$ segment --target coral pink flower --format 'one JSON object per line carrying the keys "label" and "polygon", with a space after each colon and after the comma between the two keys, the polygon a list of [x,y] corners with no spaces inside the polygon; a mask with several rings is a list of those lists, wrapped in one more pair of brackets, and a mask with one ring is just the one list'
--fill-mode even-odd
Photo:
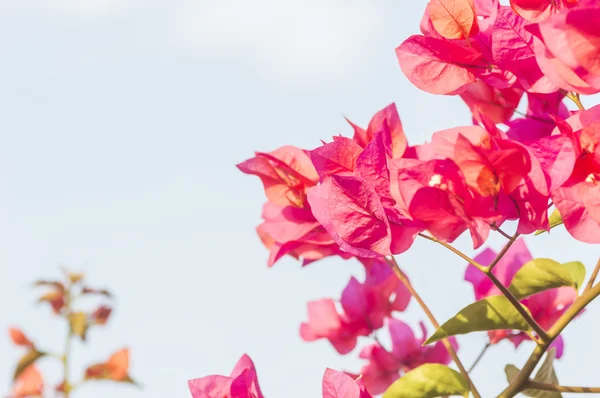
{"label": "coral pink flower", "polygon": [[248,355],[244,354],[237,363],[229,377],[217,375],[213,375],[191,380],[187,383],[193,398],[264,398],[260,389],[254,364]]}
{"label": "coral pink flower", "polygon": [[[392,348],[388,351],[378,343],[367,346],[362,350],[360,357],[370,362],[361,369],[361,374],[368,391],[372,394],[377,395],[382,393],[403,374],[425,363],[433,363],[448,364],[452,359],[441,341],[429,346],[421,346],[428,335],[424,324],[420,322],[421,338],[416,338],[410,326],[399,320],[388,318],[388,326],[391,338]],[[455,339],[451,338],[451,342],[455,349],[459,349]]]}
{"label": "coral pink flower", "polygon": [[[545,329],[551,327],[554,323],[568,308],[577,296],[577,291],[569,286],[544,291],[529,297],[521,301],[530,311],[534,319]],[[523,240],[519,239],[511,247],[494,268],[492,272],[504,286],[509,286],[516,272],[526,263],[533,259]],[[491,296],[502,294],[483,273],[473,266],[469,264],[465,273],[465,280],[473,285],[476,300]],[[506,330],[488,331],[490,342],[495,344],[506,337],[517,347],[522,341],[530,339],[525,333]],[[487,248],[474,259],[482,265],[489,265],[498,254],[491,249]],[[563,355],[563,341],[560,336],[552,343],[557,349],[557,358]]]}
{"label": "coral pink flower", "polygon": [[42,375],[35,365],[31,365],[20,374],[14,382],[12,391],[9,398],[27,398],[38,397],[43,395],[44,384]]}
{"label": "coral pink flower", "polygon": [[600,120],[600,104],[594,107],[573,116],[566,121],[575,133],[572,137],[574,138],[575,151],[578,156],[572,173],[566,182],[552,196],[554,203],[562,215],[565,227],[574,238],[587,243],[600,243]]}

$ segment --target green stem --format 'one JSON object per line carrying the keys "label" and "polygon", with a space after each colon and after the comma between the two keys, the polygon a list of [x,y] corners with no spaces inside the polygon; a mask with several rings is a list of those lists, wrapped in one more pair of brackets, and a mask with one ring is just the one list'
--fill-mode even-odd
{"label": "green stem", "polygon": [[576,387],[555,385],[537,382],[537,381],[530,380],[525,383],[525,387],[538,390],[571,393],[600,393],[600,387]]}
{"label": "green stem", "polygon": [[545,330],[535,321],[527,310],[521,305],[519,301],[491,272],[494,266],[498,263],[514,242],[518,236],[516,233],[513,240],[512,238],[494,260],[490,267],[486,267],[471,258],[452,246],[444,242],[440,241],[434,237],[423,233],[419,233],[419,236],[441,245],[445,247],[477,268],[485,274],[492,282],[506,297],[543,341],[547,341],[548,337]]}
{"label": "green stem", "polygon": [[566,93],[566,97],[573,101],[578,108],[579,110],[583,111],[586,109],[585,108],[581,102],[580,97],[578,93],[574,93],[568,92]]}
{"label": "green stem", "polygon": [[62,355],[63,372],[64,398],[69,398],[71,393],[69,365],[70,356],[73,333],[70,321],[71,309],[71,303],[72,305],[70,290],[70,286],[65,295],[66,318],[68,325],[68,331],[65,343],[63,357]]}
{"label": "green stem", "polygon": [[537,345],[522,370],[506,389],[497,398],[511,398],[524,389],[529,380],[529,378],[545,352],[554,339],[559,336],[566,326],[592,301],[600,294],[600,284],[584,292],[580,297],[576,298],[572,304],[554,324],[548,331],[549,341]]}
{"label": "green stem", "polygon": [[[416,300],[423,310],[435,329],[438,329],[440,326],[431,311],[414,288],[408,278],[400,268],[395,258],[391,255],[391,260],[387,260],[393,271],[410,293],[412,297]],[[481,397],[470,377],[468,372],[460,360],[454,348],[448,339],[443,339],[442,342],[451,357],[470,386],[471,392],[474,398],[481,398]]]}
{"label": "green stem", "polygon": [[592,288],[596,278],[597,277],[600,270],[600,259],[599,259],[594,269],[586,286],[584,290],[585,291],[589,290]]}
{"label": "green stem", "polygon": [[481,271],[485,273],[486,267],[474,260],[449,244],[441,241],[434,237],[423,233],[420,233],[417,235],[433,242],[437,243],[451,251],[457,255],[462,258],[470,264],[474,266]]}

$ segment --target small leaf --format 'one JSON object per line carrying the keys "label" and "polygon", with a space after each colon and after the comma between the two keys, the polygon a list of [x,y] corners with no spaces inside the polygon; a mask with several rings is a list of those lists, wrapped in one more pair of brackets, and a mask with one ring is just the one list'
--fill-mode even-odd
{"label": "small leaf", "polygon": [[574,286],[575,284],[568,270],[558,262],[547,258],[537,258],[526,263],[516,273],[508,289],[513,294],[519,299],[522,299],[543,291],[557,287],[566,286]]}
{"label": "small leaf", "polygon": [[469,391],[469,386],[465,378],[458,372],[444,365],[430,363],[411,370],[391,385],[383,395],[383,398],[431,398],[449,396],[466,396]]}
{"label": "small leaf", "polygon": [[461,334],[465,334],[478,331],[501,330],[509,329],[525,331],[531,330],[527,322],[518,311],[505,296],[491,296],[471,304],[463,309],[456,315],[441,326],[435,332],[424,344],[429,344],[450,336]]}
{"label": "small leaf", "polygon": [[67,275],[71,283],[75,284],[83,280],[83,279],[85,275],[82,273],[80,273],[68,272]]}
{"label": "small leaf", "polygon": [[[549,217],[549,229],[551,229],[559,225],[563,224],[563,220],[561,215],[558,210],[559,209],[555,209],[551,214]],[[548,232],[547,230],[539,230],[535,232],[535,236]]]}
{"label": "small leaf", "polygon": [[[571,275],[571,269],[578,281],[581,277],[581,270],[577,264],[563,265],[551,259],[539,258],[530,261],[523,265],[515,275],[509,287],[510,292],[514,294],[517,298],[522,299],[540,292],[550,289],[565,286],[571,286],[575,288],[579,285]],[[583,277],[585,277],[585,267],[581,264],[583,268]]]}
{"label": "small leaf", "polygon": [[64,286],[61,282],[57,281],[39,280],[38,281],[34,282],[34,287],[46,286],[47,287],[53,287],[62,292],[66,291]]}
{"label": "small leaf", "polygon": [[79,312],[76,312],[69,314],[69,321],[72,333],[79,337],[84,341],[86,340],[86,336],[87,330],[89,326],[87,313]]}
{"label": "small leaf", "polygon": [[[533,380],[543,383],[548,384],[558,385],[559,383],[553,368],[553,361],[555,357],[556,349],[552,348],[548,352],[544,361]],[[524,395],[534,398],[562,398],[562,396],[559,392],[531,389],[527,389],[521,392]],[[507,377],[507,380],[510,384],[516,378],[520,371],[520,369],[510,364],[505,367],[505,373]]]}
{"label": "small leaf", "polygon": [[566,268],[574,282],[574,287],[578,290],[583,284],[586,274],[586,267],[580,262],[577,261],[573,262],[569,262],[562,265]]}
{"label": "small leaf", "polygon": [[34,349],[29,351],[23,356],[19,360],[13,376],[13,380],[18,378],[27,368],[33,364],[39,359],[47,355],[46,353],[38,351]]}

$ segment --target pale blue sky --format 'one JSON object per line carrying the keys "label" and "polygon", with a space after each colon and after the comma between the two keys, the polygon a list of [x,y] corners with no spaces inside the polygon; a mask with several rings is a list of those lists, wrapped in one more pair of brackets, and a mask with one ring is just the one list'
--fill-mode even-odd
{"label": "pale blue sky", "polygon": [[[90,282],[113,289],[119,301],[109,328],[90,332],[90,348],[76,345],[76,365],[98,361],[125,344],[132,348],[132,375],[145,385],[143,390],[109,385],[86,386],[75,398],[188,397],[186,379],[214,373],[228,374],[244,351],[255,360],[264,393],[269,397],[302,398],[320,396],[321,377],[326,367],[357,371],[361,365],[356,353],[340,358],[326,342],[302,343],[297,332],[308,300],[338,296],[351,275],[363,276],[357,262],[328,259],[303,268],[288,258],[271,269],[266,268],[267,254],[255,234],[264,197],[258,179],[241,174],[234,166],[257,150],[268,151],[287,143],[311,149],[337,133],[351,134],[341,114],[364,126],[374,112],[395,100],[411,144],[423,142],[436,130],[470,123],[469,112],[458,98],[430,96],[411,86],[398,68],[393,49],[416,31],[426,0],[400,5],[399,1],[273,0],[3,0],[0,4],[0,189],[0,329],[19,324],[43,347],[58,348],[63,339],[61,326],[50,318],[48,308],[32,306],[37,295],[28,286],[36,277],[56,277],[60,264],[87,271]],[[412,250],[398,258],[441,322],[473,300],[471,288],[461,280],[466,264],[440,248],[419,240]],[[597,304],[565,332],[566,354],[557,366],[560,381],[572,385],[597,383],[600,366],[591,354],[600,311]],[[534,256],[552,257],[560,261],[581,260],[591,268],[599,255],[598,247],[574,243],[564,231],[527,239]],[[503,366],[509,361],[521,366],[532,348],[529,343],[517,352],[506,342],[494,348],[473,375],[486,398],[504,386]],[[10,372],[20,352],[5,338],[0,338],[0,393],[8,390]],[[483,333],[460,338],[460,356],[469,365],[485,342]],[[414,323],[425,318],[414,303],[401,318]],[[56,376],[52,363],[44,362],[43,369]],[[498,248],[503,240],[494,237],[491,245]],[[469,252],[467,238],[458,243]]]}

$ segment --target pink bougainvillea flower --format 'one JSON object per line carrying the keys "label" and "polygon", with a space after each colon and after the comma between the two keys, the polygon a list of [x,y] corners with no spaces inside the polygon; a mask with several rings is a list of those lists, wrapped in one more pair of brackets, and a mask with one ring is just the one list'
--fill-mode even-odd
{"label": "pink bougainvillea flower", "polygon": [[474,0],[430,0],[427,8],[427,12],[434,28],[443,37],[449,39],[467,39],[473,36],[479,32],[474,3]]}
{"label": "pink bougainvillea flower", "polygon": [[[448,364],[452,359],[441,341],[429,346],[421,346],[428,335],[424,324],[420,323],[422,334],[420,338],[416,338],[410,326],[399,320],[388,318],[388,326],[391,338],[392,347],[389,351],[377,343],[365,347],[361,352],[360,357],[369,361],[361,370],[361,374],[368,391],[372,394],[377,395],[382,393],[403,374],[425,363],[435,363]],[[455,339],[450,338],[451,342],[455,349],[459,349]]]}
{"label": "pink bougainvillea flower", "polygon": [[510,88],[500,89],[493,87],[478,79],[478,81],[467,85],[460,95],[471,111],[474,123],[480,123],[483,116],[489,118],[494,124],[503,123],[509,120],[518,106],[522,96],[523,91],[517,88]]}
{"label": "pink bougainvillea flower", "polygon": [[414,35],[403,42],[395,51],[401,68],[406,77],[419,89],[434,94],[458,94],[467,84],[476,82],[476,76],[482,69],[486,69],[488,65],[483,59],[482,54],[471,47],[466,47],[451,41],[429,37]]}
{"label": "pink bougainvillea flower", "polygon": [[[519,219],[518,232],[525,234],[547,227],[547,204],[549,199],[548,184],[540,163],[527,146],[505,138],[501,132],[496,130],[491,133],[478,126],[470,126],[456,128],[434,133],[432,143],[442,157],[453,159],[460,169],[470,189],[482,196],[494,198],[494,209],[500,209],[506,219]],[[500,202],[504,202],[505,207],[500,207]]]}
{"label": "pink bougainvillea flower", "polygon": [[557,14],[537,24],[531,25],[526,28],[534,35],[534,49],[537,61],[541,69],[552,83],[565,90],[583,94],[593,94],[600,91],[600,62],[597,55],[600,50],[600,29],[597,22],[600,18],[600,8],[595,7],[591,8],[578,8]]}
{"label": "pink bougainvillea flower", "polygon": [[268,263],[269,268],[284,255],[289,255],[297,259],[302,259],[304,265],[325,257],[333,255],[339,255],[344,258],[350,258],[348,254],[341,251],[339,247],[312,214],[310,208],[299,208],[290,206],[282,207],[268,201],[264,206],[262,216],[265,221],[257,227],[257,232],[263,243],[270,251]]}
{"label": "pink bougainvillea flower", "polygon": [[[544,291],[529,297],[521,301],[530,311],[534,319],[545,329],[551,327],[554,323],[568,308],[577,296],[576,290],[571,287],[562,287]],[[526,263],[533,259],[523,240],[519,239],[511,247],[494,268],[492,272],[504,286],[509,286],[516,272]],[[465,273],[465,280],[473,285],[476,300],[491,296],[502,294],[483,273],[473,266],[469,264]],[[500,330],[498,331],[489,331],[488,335],[492,345],[507,337],[515,346],[530,338],[524,332]],[[487,248],[474,259],[482,265],[488,265],[496,258],[497,254],[494,250]],[[562,355],[563,343],[560,337],[555,341],[558,359]]]}
{"label": "pink bougainvillea flower", "polygon": [[360,176],[342,176],[334,175],[327,178],[318,186],[311,189],[308,195],[308,199],[315,217],[344,251],[360,257],[377,257],[381,255],[397,254],[406,251],[412,244],[416,235],[419,231],[409,220],[388,216],[394,216],[389,208],[385,207],[377,190],[370,182]]}
{"label": "pink bougainvillea flower", "polygon": [[267,198],[272,202],[281,206],[287,206],[304,207],[306,202],[305,188],[316,185],[318,181],[318,176],[309,156],[304,150],[291,146],[285,146],[268,153],[257,152],[255,157],[236,165],[243,173],[256,175],[262,180]]}
{"label": "pink bougainvillea flower", "polygon": [[490,230],[490,224],[500,219],[494,210],[494,199],[483,197],[469,190],[459,169],[454,162],[449,159],[435,159],[426,161],[407,159],[401,159],[393,164],[391,170],[391,191],[398,206],[408,213],[411,218],[423,224],[428,231],[438,239],[447,242],[452,242],[466,230],[470,231],[475,247],[479,247],[486,240]]}
{"label": "pink bougainvillea flower", "polygon": [[20,374],[14,382],[11,394],[8,398],[28,398],[39,397],[43,395],[44,385],[42,375],[35,365],[30,365]]}
{"label": "pink bougainvillea flower", "polygon": [[491,35],[491,45],[492,57],[494,64],[501,68],[514,74],[517,78],[524,89],[528,91],[539,93],[549,93],[557,91],[558,88],[545,77],[537,64],[533,47],[534,43],[533,35],[524,28],[530,23],[517,14],[516,15],[510,7],[501,6],[499,9],[493,31]]}
{"label": "pink bougainvillea flower", "polygon": [[395,104],[392,103],[376,113],[370,121],[366,130],[359,127],[351,122],[349,122],[355,131],[353,139],[357,144],[364,148],[373,141],[375,135],[383,129],[389,130],[390,157],[395,158],[402,157],[407,147],[407,142],[399,115]]}
{"label": "pink bougainvillea flower", "polygon": [[579,0],[510,0],[510,3],[513,10],[524,18],[535,22],[543,20],[565,9],[573,7],[578,4]]}
{"label": "pink bougainvillea flower", "polygon": [[373,398],[367,391],[361,377],[355,378],[345,373],[328,368],[325,372],[322,383],[322,392],[323,398]]}
{"label": "pink bougainvillea flower", "polygon": [[229,377],[217,375],[213,375],[191,380],[187,383],[193,398],[264,398],[259,386],[257,375],[254,364],[248,355],[244,354],[237,363]]}
{"label": "pink bougainvillea flower", "polygon": [[578,240],[588,243],[600,243],[600,192],[600,122],[598,118],[600,114],[600,104],[594,107],[573,116],[565,121],[570,125],[569,129],[575,133],[575,153],[579,154],[574,166],[573,171],[566,182],[552,194],[553,201],[562,216],[566,228],[571,235]]}
{"label": "pink bougainvillea flower", "polygon": [[549,94],[527,93],[528,107],[525,117],[511,120],[505,123],[510,127],[506,134],[509,139],[525,143],[550,135],[556,126],[555,122],[549,117],[552,116],[565,119],[571,115],[563,102],[564,95],[559,92]]}
{"label": "pink bougainvillea flower", "polygon": [[334,301],[330,299],[324,299],[308,303],[308,321],[302,324],[300,328],[300,334],[303,340],[311,342],[325,337],[340,354],[346,354],[355,348],[358,336],[367,336],[373,331],[383,326],[384,319],[395,311],[404,311],[408,305],[411,295],[383,259],[380,259],[371,263],[367,269],[365,282],[361,283],[353,277],[344,290],[340,301],[342,310],[340,314]]}

